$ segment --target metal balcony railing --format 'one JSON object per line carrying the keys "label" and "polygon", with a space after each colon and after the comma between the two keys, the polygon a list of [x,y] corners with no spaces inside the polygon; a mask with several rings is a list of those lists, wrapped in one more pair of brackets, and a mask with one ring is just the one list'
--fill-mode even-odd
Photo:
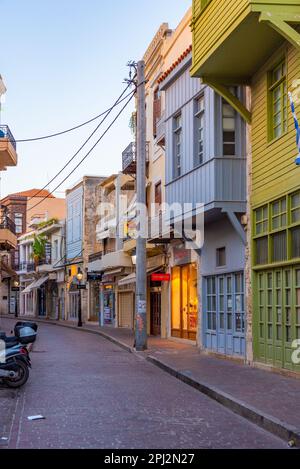
{"label": "metal balcony railing", "polygon": [[[123,172],[126,174],[135,174],[136,172],[136,163],[137,151],[136,144],[135,142],[131,142],[125,150],[123,151],[122,156],[122,162]],[[146,162],[149,162],[149,142],[146,142]]]}
{"label": "metal balcony railing", "polygon": [[12,233],[15,235],[16,234],[16,230],[15,223],[6,215],[0,215],[0,229],[7,229]]}
{"label": "metal balcony railing", "polygon": [[52,265],[52,259],[50,258],[45,258],[38,261],[38,266],[48,265]]}
{"label": "metal balcony railing", "polygon": [[10,143],[11,143],[15,150],[16,150],[16,142],[8,126],[6,125],[0,125],[0,139],[3,138],[8,139]]}
{"label": "metal balcony railing", "polygon": [[20,262],[19,264],[15,266],[15,270],[21,272],[34,272],[35,270],[35,264],[33,263],[24,262]]}

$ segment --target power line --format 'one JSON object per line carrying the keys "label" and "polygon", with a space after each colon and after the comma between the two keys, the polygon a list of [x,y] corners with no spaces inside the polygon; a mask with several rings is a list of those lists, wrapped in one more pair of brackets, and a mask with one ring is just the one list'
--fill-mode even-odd
{"label": "power line", "polygon": [[[63,135],[67,133],[69,133],[83,127],[91,123],[113,110],[116,105],[113,105],[113,106],[100,114],[78,125],[68,129],[48,135],[25,139],[12,140],[16,143],[20,143],[29,142],[39,141],[52,138]],[[118,105],[126,99],[126,95],[124,98],[118,101]]]}
{"label": "power line", "polygon": [[58,186],[40,201],[29,209],[27,213],[35,208],[40,205],[43,201],[47,199],[72,175],[78,168],[88,157],[108,132],[128,105],[132,99],[135,94],[135,90],[130,93],[132,94],[128,100],[127,100],[125,104],[110,124],[102,134],[100,137],[88,152],[79,162],[67,176],[62,180]]}
{"label": "power line", "polygon": [[132,92],[127,95],[123,98],[124,95],[130,86],[130,84],[128,84],[128,85],[121,94],[118,98],[114,104],[106,113],[104,117],[96,127],[89,137],[85,141],[82,145],[77,151],[67,162],[59,172],[41,189],[34,195],[35,196],[28,199],[29,200],[33,200],[31,199],[35,198],[47,188],[69,165],[76,157],[94,135],[109,115],[119,103],[123,102],[129,95],[130,97]]}

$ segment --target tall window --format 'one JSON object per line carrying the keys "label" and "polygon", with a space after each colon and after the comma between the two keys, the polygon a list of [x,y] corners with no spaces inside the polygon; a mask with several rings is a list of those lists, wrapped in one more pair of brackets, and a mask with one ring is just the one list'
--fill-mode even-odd
{"label": "tall window", "polygon": [[269,139],[271,140],[279,137],[284,134],[287,130],[287,90],[286,67],[285,61],[283,61],[275,68],[269,73],[269,81],[270,85],[269,88]]}
{"label": "tall window", "polygon": [[[236,156],[236,112],[228,102],[224,99],[222,99],[222,111],[223,145],[223,156]],[[232,92],[235,93],[235,89],[232,90]]]}
{"label": "tall window", "polygon": [[158,87],[154,92],[153,103],[153,135],[155,139],[157,135],[157,122],[161,116],[161,95]]}
{"label": "tall window", "polygon": [[155,185],[155,207],[156,213],[160,213],[159,212],[161,208],[162,202],[162,185],[161,181]]}
{"label": "tall window", "polygon": [[181,113],[174,118],[173,127],[174,150],[174,176],[175,178],[181,176],[182,170],[181,166],[182,162],[182,118]]}
{"label": "tall window", "polygon": [[58,248],[58,240],[56,240],[58,239],[54,240],[53,247],[53,260],[57,260],[59,255]]}
{"label": "tall window", "polygon": [[23,232],[23,214],[21,213],[15,213],[14,219],[16,230],[16,234],[22,234]]}
{"label": "tall window", "polygon": [[204,97],[202,96],[195,101],[195,138],[194,161],[194,165],[195,167],[202,164],[204,160]]}

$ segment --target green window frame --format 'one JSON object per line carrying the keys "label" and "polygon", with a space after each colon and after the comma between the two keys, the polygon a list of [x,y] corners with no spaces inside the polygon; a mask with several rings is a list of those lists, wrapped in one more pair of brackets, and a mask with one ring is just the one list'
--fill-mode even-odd
{"label": "green window frame", "polygon": [[283,198],[272,202],[271,207],[271,223],[272,231],[275,230],[286,227],[287,225],[287,201],[286,197]]}
{"label": "green window frame", "polygon": [[291,204],[291,224],[300,223],[300,191],[298,191],[296,192],[290,196]]}
{"label": "green window frame", "polygon": [[287,82],[286,63],[284,59],[274,68],[269,73],[269,85],[268,89],[269,113],[268,117],[269,131],[269,140],[271,141],[280,137],[287,132],[287,114],[288,110],[287,87]]}
{"label": "green window frame", "polygon": [[256,210],[255,211],[255,235],[259,235],[266,234],[268,231],[268,205],[266,205]]}
{"label": "green window frame", "polygon": [[253,263],[256,267],[273,264],[279,264],[296,259],[300,259],[300,191],[298,190],[278,199],[276,199],[258,208],[253,211],[253,248],[254,256]]}

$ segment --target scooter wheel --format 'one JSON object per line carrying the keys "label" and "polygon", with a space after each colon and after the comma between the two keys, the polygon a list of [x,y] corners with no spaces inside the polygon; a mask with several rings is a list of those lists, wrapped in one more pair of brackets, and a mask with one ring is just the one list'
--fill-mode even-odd
{"label": "scooter wheel", "polygon": [[18,388],[24,385],[27,381],[29,377],[29,369],[27,365],[23,362],[18,360],[17,365],[18,369],[14,370],[17,375],[16,377],[12,378],[6,378],[5,381],[6,385],[11,388]]}

